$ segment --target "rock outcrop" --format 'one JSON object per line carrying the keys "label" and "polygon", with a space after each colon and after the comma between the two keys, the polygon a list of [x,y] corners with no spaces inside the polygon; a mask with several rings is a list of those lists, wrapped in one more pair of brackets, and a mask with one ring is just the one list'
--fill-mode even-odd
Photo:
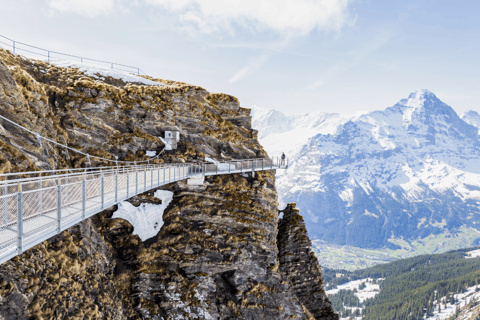
{"label": "rock outcrop", "polygon": [[[277,246],[278,206],[274,171],[264,171],[251,176],[236,174],[207,177],[204,186],[189,186],[183,180],[160,188],[174,192],[173,200],[163,213],[164,224],[156,236],[143,242],[133,231],[132,224],[122,219],[112,219],[116,205],[42,243],[0,266],[0,319],[212,319],[312,319],[310,314],[279,267]],[[145,150],[163,150],[163,145],[159,138],[171,125],[181,129],[181,138],[177,150],[167,151],[164,157],[153,162],[202,162],[206,156],[218,159],[267,157],[266,153],[257,141],[257,131],[251,129],[249,110],[241,108],[236,98],[222,94],[213,94],[201,88],[182,83],[148,78],[164,85],[150,86],[115,79],[89,76],[76,69],[60,68],[41,61],[28,60],[0,49],[0,114],[54,140],[91,154],[113,159],[134,161],[147,159]],[[84,167],[89,163],[86,157],[47,143],[41,149],[33,135],[23,131],[4,121],[0,121],[0,172],[20,172],[51,168]],[[144,203],[160,203],[153,190],[128,200],[136,207]],[[108,163],[96,161],[91,165],[98,166]]]}
{"label": "rock outcrop", "polygon": [[325,292],[323,284],[323,278],[320,265],[312,249],[311,242],[308,236],[304,220],[295,207],[296,203],[289,203],[283,211],[283,216],[279,223],[279,230],[277,238],[277,242],[279,253],[280,270],[289,280],[297,297],[300,301],[315,319],[338,320],[339,316],[334,312],[331,304]]}

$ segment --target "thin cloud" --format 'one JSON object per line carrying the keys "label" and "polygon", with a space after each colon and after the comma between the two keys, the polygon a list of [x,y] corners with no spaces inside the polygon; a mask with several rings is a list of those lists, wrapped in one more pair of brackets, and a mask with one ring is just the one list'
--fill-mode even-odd
{"label": "thin cloud", "polygon": [[229,79],[229,83],[233,83],[247,76],[252,73],[258,69],[265,63],[270,59],[273,54],[274,53],[265,53],[250,61],[250,62],[234,75]]}
{"label": "thin cloud", "polygon": [[266,44],[264,46],[265,48],[261,54],[248,62],[246,65],[229,79],[229,83],[233,83],[240,80],[245,77],[251,74],[257,70],[265,64],[273,55],[290,46],[293,39],[293,37],[285,37],[282,41],[274,43]]}
{"label": "thin cloud", "polygon": [[293,35],[305,35],[315,30],[325,31],[330,30],[339,30],[350,21],[347,8],[350,0],[146,0],[147,4],[158,6],[170,12],[177,14],[179,23],[184,25],[189,25],[202,33],[212,33],[226,31],[230,32],[237,27],[258,31],[273,31],[280,34]]}
{"label": "thin cloud", "polygon": [[126,7],[118,0],[48,0],[47,3],[52,13],[56,11],[63,13],[73,13],[89,17],[91,18],[99,16],[110,15],[118,9],[121,11],[126,11]]}
{"label": "thin cloud", "polygon": [[350,52],[347,58],[329,68],[322,76],[320,79],[316,81],[307,88],[314,89],[322,86],[331,79],[361,64],[371,55],[382,47],[392,39],[395,32],[388,30],[383,31],[375,38],[370,42],[366,43]]}

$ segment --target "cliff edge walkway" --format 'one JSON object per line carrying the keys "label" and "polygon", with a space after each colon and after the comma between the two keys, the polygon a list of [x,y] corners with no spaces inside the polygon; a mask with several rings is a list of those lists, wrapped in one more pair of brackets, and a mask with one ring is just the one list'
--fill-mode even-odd
{"label": "cliff edge walkway", "polygon": [[[287,168],[287,164],[278,159],[262,158],[258,159],[235,160],[226,162],[198,163],[191,163],[144,165],[135,165],[81,169],[73,169],[27,172],[0,175],[0,202],[0,264],[10,259],[45,240],[109,207],[134,196],[155,188],[180,180],[189,179],[197,180],[205,176],[238,173],[244,173]],[[26,178],[11,179],[21,175]]]}

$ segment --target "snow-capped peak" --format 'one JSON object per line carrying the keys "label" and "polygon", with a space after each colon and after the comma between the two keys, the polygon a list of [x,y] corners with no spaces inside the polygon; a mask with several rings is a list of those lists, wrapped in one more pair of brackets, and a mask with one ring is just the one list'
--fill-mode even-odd
{"label": "snow-capped peak", "polygon": [[479,129],[479,135],[480,133],[480,114],[475,111],[471,110],[468,110],[459,117],[467,123],[474,126]]}
{"label": "snow-capped peak", "polygon": [[441,113],[455,113],[453,109],[449,106],[444,103],[433,93],[425,89],[421,89],[414,92],[409,95],[408,99],[403,99],[396,105],[398,105],[418,110],[426,109],[434,113],[440,112]]}
{"label": "snow-capped peak", "polygon": [[413,92],[409,95],[409,99],[421,99],[432,98],[436,98],[435,94],[430,91],[426,89],[421,89]]}

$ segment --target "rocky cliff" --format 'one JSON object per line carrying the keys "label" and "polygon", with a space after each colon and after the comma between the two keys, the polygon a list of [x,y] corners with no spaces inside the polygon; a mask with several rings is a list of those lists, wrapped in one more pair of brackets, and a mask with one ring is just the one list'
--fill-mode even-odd
{"label": "rocky cliff", "polygon": [[324,279],[321,272],[321,268],[313,251],[311,242],[309,238],[303,217],[299,214],[299,210],[295,208],[296,203],[289,203],[283,211],[283,216],[279,223],[279,228],[277,238],[277,243],[279,251],[280,272],[287,277],[291,284],[294,292],[297,297],[307,310],[312,314],[315,319],[339,320],[338,315],[334,313],[332,306],[325,292],[323,284]]}
{"label": "rocky cliff", "polygon": [[[189,186],[183,181],[161,187],[174,193],[173,200],[163,214],[164,224],[156,236],[143,242],[127,220],[111,218],[118,207],[112,207],[44,242],[0,266],[0,318],[13,319],[329,319],[315,313],[315,299],[306,301],[291,278],[282,272],[279,264],[277,242],[278,219],[275,171],[264,171],[250,177],[237,174],[207,177],[204,186]],[[146,150],[160,151],[164,146],[158,138],[173,125],[181,129],[181,139],[177,150],[169,151],[158,162],[203,161],[205,156],[220,159],[263,157],[267,155],[256,139],[257,132],[251,129],[249,110],[241,108],[236,97],[210,93],[202,88],[182,83],[151,78],[132,83],[98,74],[91,75],[76,68],[62,68],[40,61],[29,60],[0,49],[0,114],[34,131],[80,150],[110,159],[129,160],[144,160]],[[52,168],[85,167],[89,161],[84,156],[47,144],[41,149],[34,136],[2,121],[0,129],[0,172],[17,172]],[[135,206],[147,203],[160,204],[153,190],[128,200]],[[319,296],[320,307],[325,304],[324,297]],[[108,164],[94,161],[93,166]]]}

